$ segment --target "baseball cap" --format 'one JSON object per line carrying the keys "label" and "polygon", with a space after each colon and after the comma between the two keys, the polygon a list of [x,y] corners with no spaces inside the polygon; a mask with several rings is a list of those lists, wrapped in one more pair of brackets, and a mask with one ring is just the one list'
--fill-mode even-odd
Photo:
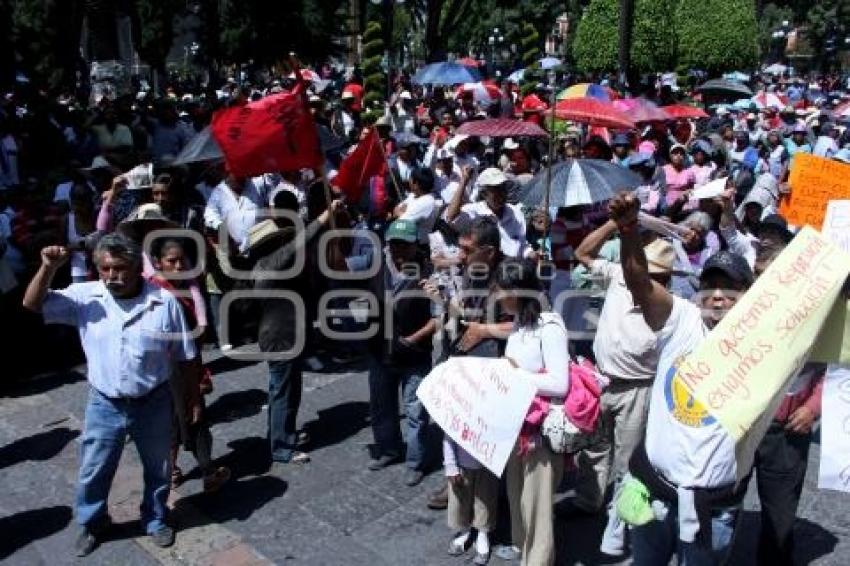
{"label": "baseball cap", "polygon": [[511,150],[519,148],[519,144],[512,139],[514,138],[506,138],[503,144],[503,148],[507,150]]}
{"label": "baseball cap", "polygon": [[479,186],[485,186],[489,187],[502,185],[507,182],[507,178],[503,172],[497,168],[491,167],[484,170],[478,177],[478,182]]}
{"label": "baseball cap", "polygon": [[705,263],[701,272],[700,279],[704,279],[712,272],[719,272],[736,282],[749,286],[753,282],[754,278],[752,270],[744,257],[726,250],[722,250],[711,256]]}
{"label": "baseball cap", "polygon": [[629,146],[630,144],[629,138],[627,134],[621,133],[617,133],[613,138],[612,142],[612,146]]}
{"label": "baseball cap", "polygon": [[385,239],[388,241],[397,240],[412,243],[416,242],[418,238],[418,234],[416,224],[412,221],[403,219],[399,219],[390,224],[385,235]]}
{"label": "baseball cap", "polygon": [[685,154],[687,154],[687,148],[683,145],[679,143],[676,143],[671,146],[669,152],[672,156],[672,153],[678,150]]}
{"label": "baseball cap", "polygon": [[670,242],[661,238],[659,238],[644,247],[644,251],[648,266],[648,270],[650,274],[671,274],[673,265],[676,255],[675,250]]}

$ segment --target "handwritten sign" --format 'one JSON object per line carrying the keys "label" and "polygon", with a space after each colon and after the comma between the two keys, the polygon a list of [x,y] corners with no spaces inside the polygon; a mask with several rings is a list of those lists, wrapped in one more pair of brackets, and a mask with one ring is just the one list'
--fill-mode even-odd
{"label": "handwritten sign", "polygon": [[[838,363],[850,366],[850,301],[837,301],[826,321],[820,337],[810,356],[811,361],[827,363]],[[850,200],[829,201],[822,231],[823,235],[844,251],[850,253]]]}
{"label": "handwritten sign", "polygon": [[457,357],[438,365],[426,377],[417,389],[417,395],[435,422],[460,446],[495,474],[501,476],[510,454],[513,449],[526,414],[536,392],[535,387],[527,381],[510,377],[511,365],[507,360],[470,357]]}
{"label": "handwritten sign", "polygon": [[822,489],[829,489],[850,492],[850,367],[829,366],[825,377],[822,406],[821,439],[821,448],[818,487]]}
{"label": "handwritten sign", "polygon": [[800,226],[809,225],[820,229],[824,221],[829,201],[850,198],[850,165],[800,152],[794,157],[789,178],[792,193],[780,204],[780,214],[786,218],[790,224]]}
{"label": "handwritten sign", "polygon": [[735,440],[739,472],[747,472],[756,448],[791,379],[804,364],[850,270],[850,258],[811,227],[805,227],[714,329],[696,352],[682,361],[678,369],[680,379],[690,394],[716,418]]}

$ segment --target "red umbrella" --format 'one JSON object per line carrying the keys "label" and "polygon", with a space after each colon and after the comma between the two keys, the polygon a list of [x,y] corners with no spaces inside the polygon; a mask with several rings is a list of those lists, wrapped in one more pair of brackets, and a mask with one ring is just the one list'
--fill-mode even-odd
{"label": "red umbrella", "polygon": [[612,103],[613,106],[627,114],[636,124],[654,122],[661,122],[666,121],[670,118],[666,113],[655,104],[643,98],[625,98],[627,99],[617,100]]}
{"label": "red umbrella", "polygon": [[456,61],[456,63],[466,67],[471,67],[476,68],[480,66],[479,61],[467,56]]}
{"label": "red umbrella", "polygon": [[675,104],[671,105],[663,106],[660,108],[672,119],[698,119],[709,118],[709,116],[706,112],[699,108],[684,104]]}
{"label": "red umbrella", "polygon": [[465,122],[458,128],[457,133],[465,135],[474,136],[507,137],[548,137],[549,134],[539,126],[531,122],[519,121],[507,118],[499,118],[495,119],[474,120]]}
{"label": "red umbrella", "polygon": [[577,98],[558,101],[555,107],[555,113],[558,118],[591,125],[615,129],[635,129],[635,123],[627,114],[613,107],[610,103],[606,103],[593,98]]}

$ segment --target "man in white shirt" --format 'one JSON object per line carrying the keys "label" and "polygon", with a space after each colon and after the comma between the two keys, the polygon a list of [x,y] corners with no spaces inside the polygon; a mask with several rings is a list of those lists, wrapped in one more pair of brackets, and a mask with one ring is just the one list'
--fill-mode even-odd
{"label": "man in white shirt", "polygon": [[[619,480],[627,470],[628,461],[636,445],[640,443],[646,423],[646,413],[652,382],[657,371],[658,355],[655,332],[647,326],[640,307],[633,302],[632,295],[626,286],[621,265],[598,257],[602,246],[616,234],[617,225],[610,220],[585,238],[575,251],[576,258],[589,270],[589,276],[597,280],[606,291],[603,307],[600,313],[593,348],[598,370],[610,381],[601,399],[600,425],[606,434],[599,444],[582,451],[578,459],[579,476],[574,505],[576,510],[596,514],[602,507],[609,480]],[[668,241],[657,237],[644,248],[650,277],[665,288],[669,285],[675,254],[673,247]]]}
{"label": "man in white shirt", "polygon": [[207,228],[218,231],[223,223],[230,237],[236,244],[239,250],[244,250],[247,238],[248,231],[256,222],[258,209],[268,208],[265,187],[260,186],[251,180],[229,176],[215,188],[209,198],[204,213],[204,222]]}
{"label": "man in white shirt", "polygon": [[409,183],[411,191],[405,200],[397,206],[394,212],[395,217],[402,220],[408,220],[416,224],[419,244],[428,245],[428,237],[433,228],[436,210],[435,199],[433,195],[434,175],[430,169],[422,168],[417,168],[412,171],[409,179]]}
{"label": "man in white shirt", "polygon": [[438,195],[441,201],[445,204],[450,203],[459,187],[462,179],[461,169],[454,162],[454,152],[445,148],[441,148],[436,152],[435,183],[434,192]]}
{"label": "man in white shirt", "polygon": [[690,396],[681,381],[678,369],[683,359],[697,350],[709,332],[735,304],[740,296],[753,283],[753,274],[745,259],[727,251],[719,252],[707,260],[700,275],[701,296],[698,305],[676,297],[650,278],[647,261],[638,232],[639,201],[632,194],[620,193],[608,205],[621,237],[621,258],[626,284],[649,327],[658,333],[659,364],[651,394],[644,443],[635,448],[628,471],[648,488],[651,500],[658,500],[667,507],[664,517],[631,529],[634,564],[667,564],[675,553],[683,564],[722,564],[730,549],[736,518],[747,485],[736,486],[737,475],[734,440],[706,408]]}
{"label": "man in white shirt", "polygon": [[100,281],[73,284],[64,290],[49,290],[55,273],[70,257],[69,250],[60,246],[50,246],[41,251],[42,264],[26,290],[23,303],[26,308],[43,314],[46,323],[67,324],[78,329],[87,360],[90,390],[81,440],[81,458],[76,500],[76,519],[82,529],[74,545],[77,556],[85,556],[93,551],[108,524],[107,499],[127,435],[133,440],[144,468],[144,488],[141,508],[142,524],[155,545],[165,548],[174,543],[174,530],[167,524],[170,465],[169,455],[172,421],[172,398],[168,381],[175,376],[190,380],[187,411],[194,425],[200,418],[199,385],[190,385],[200,378],[191,362],[196,356],[195,344],[179,303],[172,294],[145,281],[142,277],[142,251],[137,244],[118,234],[108,234],[100,240],[94,254]]}
{"label": "man in white shirt", "polygon": [[478,180],[482,200],[462,205],[465,195],[465,189],[469,179],[468,169],[464,169],[464,177],[461,185],[446,211],[446,220],[459,226],[469,222],[480,216],[493,216],[497,220],[501,237],[501,252],[508,257],[532,257],[534,253],[526,239],[526,225],[525,218],[519,205],[507,204],[507,187],[508,179],[502,171],[496,168],[487,168],[479,175]]}

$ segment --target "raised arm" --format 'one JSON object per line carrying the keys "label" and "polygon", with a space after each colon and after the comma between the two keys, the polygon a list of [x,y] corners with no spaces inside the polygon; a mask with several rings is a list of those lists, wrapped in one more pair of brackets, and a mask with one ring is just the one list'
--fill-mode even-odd
{"label": "raised arm", "polygon": [[612,220],[610,220],[586,236],[575,250],[576,259],[587,268],[590,269],[593,263],[597,258],[602,247],[617,231],[617,224]]}
{"label": "raised arm", "polygon": [[41,251],[41,265],[26,289],[23,301],[23,306],[28,309],[35,312],[41,312],[43,304],[54,276],[57,271],[69,259],[69,252],[64,246],[48,246]]}
{"label": "raised arm", "polygon": [[453,222],[459,214],[466,194],[466,188],[468,183],[472,176],[470,167],[464,167],[462,173],[461,181],[453,197],[446,210],[445,217],[448,222]]}
{"label": "raised arm", "polygon": [[673,304],[673,296],[661,285],[650,278],[646,259],[638,231],[638,214],[640,203],[636,197],[627,192],[621,192],[610,201],[609,208],[611,219],[616,223],[621,239],[621,262],[625,283],[632,295],[634,303],[641,308],[644,317],[649,327],[656,331],[663,327],[670,315]]}

